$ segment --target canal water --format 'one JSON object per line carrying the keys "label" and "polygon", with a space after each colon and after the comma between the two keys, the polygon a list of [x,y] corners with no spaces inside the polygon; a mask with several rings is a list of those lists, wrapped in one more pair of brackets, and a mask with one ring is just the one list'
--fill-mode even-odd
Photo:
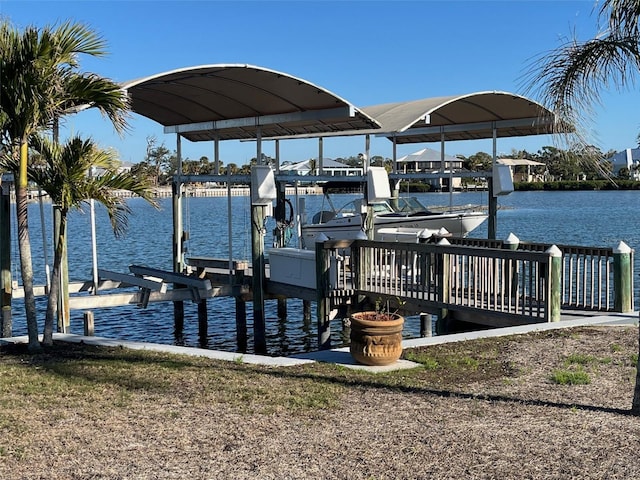
{"label": "canal water", "polygon": [[[497,220],[497,238],[504,239],[512,232],[523,241],[605,247],[615,247],[622,240],[635,250],[640,244],[640,191],[579,191],[575,192],[516,192],[499,198],[499,210]],[[94,310],[96,335],[130,340],[196,346],[232,351],[236,351],[235,302],[230,297],[208,300],[209,334],[207,339],[198,339],[197,310],[195,303],[185,302],[185,325],[182,337],[176,338],[173,326],[173,305],[169,303],[152,303],[145,309],[133,306]],[[128,274],[128,265],[135,264],[170,270],[172,265],[172,219],[170,199],[161,199],[159,211],[139,199],[131,199],[128,231],[123,238],[114,238],[106,213],[100,206],[96,207],[97,250],[99,268]],[[228,234],[228,199],[224,197],[190,198],[184,201],[184,227],[189,233],[186,255],[228,258],[231,247],[234,259],[251,259],[250,202],[249,197],[231,197],[232,240]],[[301,300],[289,300],[287,319],[278,319],[276,301],[265,301],[268,353],[275,355],[286,355],[317,349],[315,308],[309,321],[303,321]],[[69,275],[71,281],[90,280],[92,275],[92,257],[90,216],[87,209],[83,212],[71,212],[69,227]],[[35,284],[45,284],[46,274],[39,204],[30,204],[30,231],[34,262]],[[444,205],[487,204],[487,192],[461,192],[457,193],[428,193],[415,195],[426,205]],[[18,336],[26,333],[22,298],[13,301],[13,333]],[[322,207],[322,196],[305,196],[306,210],[310,217]],[[43,208],[46,242],[51,246],[51,205],[45,203]],[[82,311],[72,311],[71,333],[83,334]],[[404,335],[415,338],[419,333],[419,318],[408,318]],[[332,323],[332,344],[343,344],[340,319]],[[272,231],[276,223],[270,217],[266,224],[265,247],[269,248],[273,242]],[[19,279],[18,249],[13,245],[13,279]],[[252,351],[252,309],[250,303],[247,307],[249,346]],[[336,208],[354,199],[356,195],[336,195],[334,201]],[[487,227],[486,222],[469,236],[486,239]],[[43,321],[46,298],[38,298],[39,321]],[[635,273],[640,273],[639,258],[635,256]],[[16,244],[15,225],[11,236]],[[48,262],[52,264],[52,253],[48,252]],[[636,300],[640,282],[636,280]],[[289,246],[296,246],[294,237]]]}

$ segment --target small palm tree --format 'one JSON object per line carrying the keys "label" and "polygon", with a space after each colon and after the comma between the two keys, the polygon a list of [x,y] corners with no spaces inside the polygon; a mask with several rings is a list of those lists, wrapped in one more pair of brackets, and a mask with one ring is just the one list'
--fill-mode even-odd
{"label": "small palm tree", "polygon": [[105,42],[95,33],[81,24],[66,22],[57,27],[45,27],[41,29],[31,26],[20,32],[3,19],[0,24],[0,117],[0,146],[4,154],[11,155],[19,165],[16,175],[16,210],[21,269],[30,350],[39,349],[35,300],[33,289],[33,274],[28,224],[27,203],[29,138],[34,134],[50,129],[57,130],[57,123],[65,115],[85,106],[98,108],[109,119],[118,132],[125,132],[127,125],[128,99],[118,84],[96,75],[78,72],[80,55],[101,56],[105,55]]}
{"label": "small palm tree", "polygon": [[[152,185],[147,181],[132,176],[127,173],[117,173],[118,162],[112,151],[101,149],[90,139],[84,140],[77,136],[60,145],[37,135],[29,142],[44,161],[42,166],[31,166],[28,171],[30,179],[41,187],[51,198],[53,203],[60,210],[60,234],[54,254],[51,289],[49,294],[44,328],[43,343],[48,346],[52,343],[53,325],[60,292],[60,271],[66,240],[67,215],[71,209],[80,209],[82,205],[90,200],[96,200],[105,206],[115,235],[119,236],[124,233],[128,224],[127,219],[130,209],[125,200],[115,195],[113,190],[125,190],[143,198],[157,208],[157,204],[153,197]],[[98,178],[87,175],[93,169],[104,170]]]}

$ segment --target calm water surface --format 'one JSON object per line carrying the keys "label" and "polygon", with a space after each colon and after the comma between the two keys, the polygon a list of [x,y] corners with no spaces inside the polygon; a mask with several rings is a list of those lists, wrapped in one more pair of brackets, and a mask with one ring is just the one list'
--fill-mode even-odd
{"label": "calm water surface", "polygon": [[[615,247],[622,240],[635,250],[640,244],[640,222],[637,217],[640,205],[640,191],[595,191],[591,192],[516,192],[499,198],[499,211],[497,221],[497,237],[503,239],[513,232],[520,240],[588,246]],[[99,268],[126,273],[130,264],[139,264],[170,271],[172,264],[172,220],[170,199],[161,199],[159,211],[139,199],[132,199],[128,233],[122,239],[115,238],[104,210],[96,207]],[[96,335],[134,340],[194,346],[201,345],[197,331],[197,309],[195,304],[185,301],[185,326],[182,338],[176,340],[173,327],[173,307],[171,303],[151,303],[147,309],[128,307],[94,310]],[[228,233],[228,201],[226,197],[216,198],[185,198],[184,224],[191,237],[186,245],[188,255],[228,258],[230,245]],[[315,309],[311,321],[303,322],[301,300],[290,300],[288,304],[288,320],[277,319],[275,300],[265,302],[268,351],[272,354],[289,354],[316,349]],[[89,212],[72,212],[69,225],[69,265],[71,281],[91,280],[91,240]],[[209,319],[209,334],[205,344],[210,348],[236,351],[234,299],[219,298],[208,301]],[[232,245],[234,259],[249,259],[251,255],[250,200],[246,197],[232,197],[231,201]],[[45,284],[45,267],[39,205],[30,205],[30,228],[36,284]],[[459,193],[430,193],[417,195],[425,205],[462,204],[487,204],[487,192]],[[14,335],[26,334],[22,299],[13,302]],[[83,334],[82,311],[72,311],[71,333]],[[321,206],[322,196],[306,196],[307,213],[312,216]],[[46,203],[43,208],[47,241],[51,245],[51,207]],[[405,330],[407,336],[418,337],[419,323],[418,318],[409,318]],[[341,322],[337,319],[332,326],[334,344],[341,344]],[[272,242],[273,219],[268,219],[265,246],[269,248]],[[18,251],[14,245],[13,277],[19,279]],[[339,206],[352,200],[354,195],[337,195],[334,203]],[[250,349],[252,337],[252,309],[250,303],[247,307]],[[486,222],[470,235],[486,239]],[[41,320],[44,316],[45,297],[38,299]],[[635,271],[640,272],[639,259],[636,255]],[[52,260],[52,253],[48,253],[49,264]],[[12,235],[15,240],[15,226]]]}

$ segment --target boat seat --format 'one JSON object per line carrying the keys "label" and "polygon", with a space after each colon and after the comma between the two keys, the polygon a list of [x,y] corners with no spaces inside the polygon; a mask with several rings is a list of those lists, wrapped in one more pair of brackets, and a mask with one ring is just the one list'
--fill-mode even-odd
{"label": "boat seat", "polygon": [[316,213],[313,217],[312,222],[314,224],[318,224],[325,223],[331,220],[336,217],[336,213],[332,211],[321,211]]}

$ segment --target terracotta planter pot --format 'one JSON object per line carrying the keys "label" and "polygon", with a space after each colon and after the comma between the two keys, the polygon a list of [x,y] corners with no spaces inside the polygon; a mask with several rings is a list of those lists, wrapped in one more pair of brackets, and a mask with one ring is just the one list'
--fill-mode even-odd
{"label": "terracotta planter pot", "polygon": [[367,365],[376,366],[388,365],[397,361],[402,353],[402,331],[405,317],[395,314],[388,314],[371,311],[358,312],[351,315],[350,353],[357,362]]}

